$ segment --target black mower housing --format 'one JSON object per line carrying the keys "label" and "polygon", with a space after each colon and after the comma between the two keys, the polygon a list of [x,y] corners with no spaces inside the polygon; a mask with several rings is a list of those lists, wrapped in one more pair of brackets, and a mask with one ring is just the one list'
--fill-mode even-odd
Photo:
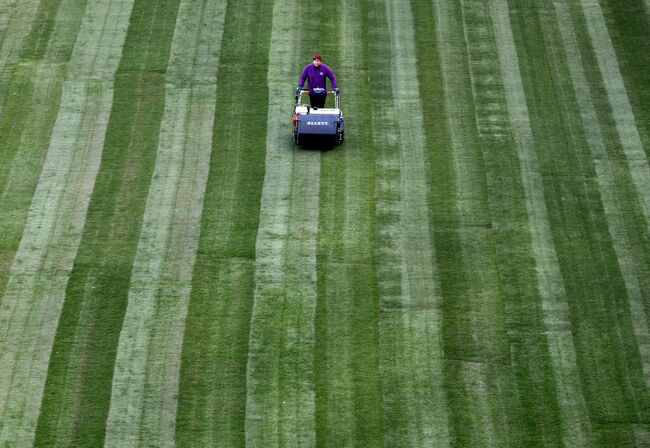
{"label": "black mower housing", "polygon": [[324,144],[335,145],[337,135],[342,119],[338,114],[313,114],[305,115],[301,114],[296,116],[296,132],[298,139],[297,143],[305,145],[308,144]]}
{"label": "black mower housing", "polygon": [[294,140],[296,144],[303,146],[310,146],[329,147],[343,143],[344,133],[344,120],[340,108],[340,93],[327,92],[335,95],[335,108],[311,108],[310,106],[301,104],[300,100],[302,95],[296,95],[295,111],[293,119],[294,123]]}

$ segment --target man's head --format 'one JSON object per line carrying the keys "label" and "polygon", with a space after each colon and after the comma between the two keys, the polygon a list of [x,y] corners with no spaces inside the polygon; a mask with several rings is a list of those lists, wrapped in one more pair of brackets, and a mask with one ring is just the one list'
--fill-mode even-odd
{"label": "man's head", "polygon": [[314,54],[312,58],[313,62],[313,64],[315,67],[319,67],[320,66],[322,61],[321,59],[321,55],[319,54]]}

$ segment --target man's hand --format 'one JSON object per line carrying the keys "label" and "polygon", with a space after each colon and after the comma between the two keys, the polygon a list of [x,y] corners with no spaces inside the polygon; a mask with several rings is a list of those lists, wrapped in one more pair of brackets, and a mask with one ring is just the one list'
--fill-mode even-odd
{"label": "man's hand", "polygon": [[302,89],[301,85],[300,87],[299,85],[296,90],[296,95],[297,97],[300,93]]}
{"label": "man's hand", "polygon": [[339,93],[340,95],[340,90],[339,88],[335,88],[334,87],[333,92],[338,95]]}

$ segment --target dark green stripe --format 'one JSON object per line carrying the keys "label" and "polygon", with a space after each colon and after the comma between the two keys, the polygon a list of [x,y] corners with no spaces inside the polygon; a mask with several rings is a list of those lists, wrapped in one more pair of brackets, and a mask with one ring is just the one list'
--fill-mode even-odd
{"label": "dark green stripe", "polygon": [[[42,0],[39,4],[33,26],[23,50],[23,57],[27,59],[42,59],[48,45],[54,26],[54,22],[61,0]],[[81,8],[74,9],[83,11],[83,5],[85,5],[85,0],[80,0],[82,4]]]}
{"label": "dark green stripe", "polygon": [[[217,100],[210,171],[204,205],[198,253],[195,268],[183,347],[176,435],[178,446],[243,446],[246,396],[246,368],[255,271],[255,244],[259,220],[259,209],[264,173],[268,101],[267,77],[268,53],[272,20],[272,1],[249,0],[242,2],[228,2],[217,81]],[[243,40],[242,30],[255,30],[255,39]]]}
{"label": "dark green stripe", "polygon": [[[83,236],[66,293],[66,298],[55,340],[36,438],[36,445],[47,447],[69,445],[94,447],[103,445],[106,419],[110,403],[113,368],[120,330],[126,307],[133,260],[138,242],[147,193],[154,166],[165,96],[165,80],[163,75],[147,73],[160,68],[135,65],[126,52],[115,79],[113,105],[105,139],[102,161],[89,207]],[[147,49],[154,41],[158,60],[167,60],[179,1],[149,2],[142,0],[135,3],[125,46],[129,48],[140,44]],[[152,20],[165,22],[166,28],[157,30],[147,27]],[[150,29],[148,34],[142,35],[142,29]]]}

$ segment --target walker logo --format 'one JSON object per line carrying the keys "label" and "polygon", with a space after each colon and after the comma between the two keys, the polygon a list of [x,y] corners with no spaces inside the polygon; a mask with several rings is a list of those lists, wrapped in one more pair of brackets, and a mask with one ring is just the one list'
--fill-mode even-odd
{"label": "walker logo", "polygon": [[318,121],[307,121],[306,124],[310,126],[324,126],[328,125],[328,122]]}

